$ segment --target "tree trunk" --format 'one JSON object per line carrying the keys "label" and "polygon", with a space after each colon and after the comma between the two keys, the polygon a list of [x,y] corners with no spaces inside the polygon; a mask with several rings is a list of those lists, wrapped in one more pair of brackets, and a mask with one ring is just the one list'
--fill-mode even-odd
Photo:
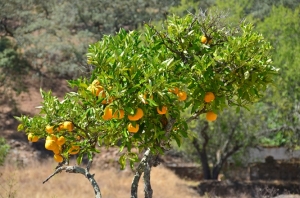
{"label": "tree trunk", "polygon": [[211,171],[208,163],[208,160],[205,148],[204,150],[203,150],[199,153],[198,153],[200,158],[202,167],[203,179],[208,180],[212,179],[211,175]]}
{"label": "tree trunk", "polygon": [[222,168],[222,165],[224,164],[219,163],[215,165],[212,170],[212,178],[213,180],[217,180],[218,178],[218,176]]}
{"label": "tree trunk", "polygon": [[211,171],[209,166],[207,154],[206,149],[207,143],[208,145],[209,138],[206,132],[208,128],[208,123],[206,122],[202,130],[201,131],[201,135],[203,139],[203,142],[200,148],[199,140],[198,139],[194,137],[192,142],[200,158],[201,163],[202,167],[203,179],[208,180],[212,179],[211,175]]}

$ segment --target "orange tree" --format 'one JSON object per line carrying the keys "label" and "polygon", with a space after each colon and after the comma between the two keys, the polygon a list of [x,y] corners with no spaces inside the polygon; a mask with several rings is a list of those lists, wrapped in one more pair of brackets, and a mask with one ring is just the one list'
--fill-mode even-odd
{"label": "orange tree", "polygon": [[[53,151],[54,159],[60,163],[55,172],[46,181],[58,172],[64,170],[68,172],[82,173],[89,179],[94,188],[96,197],[101,197],[100,189],[89,171],[94,154],[99,152],[96,146],[119,147],[122,154],[119,160],[122,168],[129,161],[132,168],[136,171],[131,188],[131,197],[137,197],[137,185],[142,173],[144,173],[145,191],[145,197],[152,197],[152,191],[150,183],[150,173],[151,167],[157,165],[156,157],[170,147],[170,141],[175,140],[179,145],[182,138],[187,137],[188,123],[202,114],[206,114],[209,121],[216,121],[218,112],[229,106],[245,107],[259,100],[266,87],[272,80],[272,75],[276,73],[276,69],[272,67],[269,55],[270,46],[261,35],[253,31],[251,24],[242,23],[237,29],[222,24],[222,15],[199,14],[182,17],[174,16],[169,17],[163,24],[164,29],[160,30],[147,23],[142,31],[128,31],[121,30],[114,36],[105,36],[98,42],[90,45],[87,55],[87,61],[93,68],[90,76],[68,81],[76,91],[67,93],[62,101],[48,93],[41,91],[43,99],[40,114],[33,117],[23,116],[17,118],[21,123],[18,129],[24,131],[30,136],[29,140],[36,140],[40,138],[46,138],[45,148]],[[81,162],[83,155],[87,155],[90,160],[86,169],[76,166],[68,166],[63,162],[68,161],[69,156],[77,154],[77,163]],[[187,109],[191,110],[189,119],[183,119],[182,112]],[[139,160],[138,153],[144,152],[143,158]],[[138,166],[134,166],[135,162],[139,162]]]}

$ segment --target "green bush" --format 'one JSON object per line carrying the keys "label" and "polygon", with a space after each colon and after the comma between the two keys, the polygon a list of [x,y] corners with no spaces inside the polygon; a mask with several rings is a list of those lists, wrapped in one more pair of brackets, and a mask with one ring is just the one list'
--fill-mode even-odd
{"label": "green bush", "polygon": [[8,144],[6,144],[6,142],[4,138],[0,137],[0,165],[3,165],[5,158],[8,153],[9,149],[10,148]]}

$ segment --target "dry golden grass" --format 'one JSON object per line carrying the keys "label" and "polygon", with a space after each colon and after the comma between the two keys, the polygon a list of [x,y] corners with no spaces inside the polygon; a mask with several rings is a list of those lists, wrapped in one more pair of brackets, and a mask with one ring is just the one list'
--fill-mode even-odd
{"label": "dry golden grass", "polygon": [[[0,169],[0,198],[8,198],[9,193],[16,195],[9,197],[22,198],[26,197],[35,198],[85,198],[94,197],[94,192],[88,180],[82,174],[73,174],[62,172],[52,178],[44,184],[41,183],[53,172],[56,164],[51,162],[41,164],[35,163],[34,165],[23,168],[17,168],[13,165],[7,164]],[[200,197],[195,191],[188,187],[187,182],[178,178],[173,172],[161,166],[152,169],[151,178],[152,184],[152,188],[154,192],[153,197],[156,198],[178,198],[176,197],[195,198]],[[99,185],[104,198],[126,198],[130,197],[130,189],[133,173],[129,170],[122,171],[111,168],[112,169],[101,170],[97,167],[91,167],[91,173],[95,173],[95,178]],[[143,190],[144,189],[142,177],[139,186],[139,197],[144,197]]]}

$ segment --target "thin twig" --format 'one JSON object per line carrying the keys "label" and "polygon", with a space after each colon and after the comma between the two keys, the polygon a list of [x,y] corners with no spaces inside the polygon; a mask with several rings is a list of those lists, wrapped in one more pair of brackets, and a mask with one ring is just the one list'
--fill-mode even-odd
{"label": "thin twig", "polygon": [[204,108],[202,109],[197,111],[190,117],[185,121],[188,123],[198,118],[201,114],[205,113],[206,109]]}
{"label": "thin twig", "polygon": [[95,198],[101,198],[101,192],[99,187],[95,179],[94,178],[94,174],[91,174],[89,171],[90,168],[92,163],[92,158],[88,163],[87,167],[85,168],[84,168],[77,166],[63,166],[56,169],[54,173],[49,176],[44,182],[43,180],[43,184],[47,182],[49,180],[55,175],[58,173],[59,173],[64,170],[68,173],[79,173],[85,176],[90,182],[94,190],[95,194]]}
{"label": "thin twig", "polygon": [[47,182],[49,180],[55,175],[66,169],[68,167],[64,166],[66,167],[60,167],[56,169],[54,173],[50,175],[47,179],[43,181],[43,184]]}

